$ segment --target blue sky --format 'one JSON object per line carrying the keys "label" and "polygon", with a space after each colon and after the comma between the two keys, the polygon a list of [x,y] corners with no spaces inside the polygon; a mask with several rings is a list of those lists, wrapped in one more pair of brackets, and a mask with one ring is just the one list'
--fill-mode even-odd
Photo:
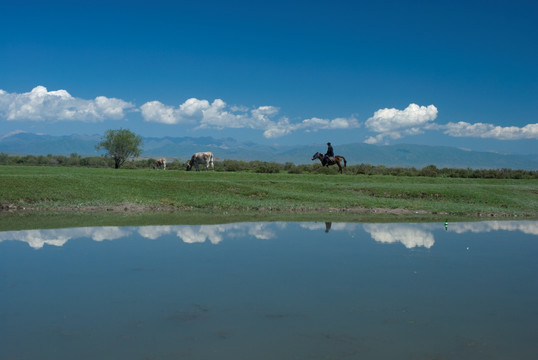
{"label": "blue sky", "polygon": [[127,128],[142,136],[199,136],[228,137],[268,144],[324,144],[330,140],[337,150],[338,144],[365,142],[379,145],[402,143],[452,146],[505,153],[538,153],[538,1],[244,1],[152,2],[86,1],[1,2],[0,12],[0,137],[19,131],[56,135],[81,134],[102,134],[107,129]]}

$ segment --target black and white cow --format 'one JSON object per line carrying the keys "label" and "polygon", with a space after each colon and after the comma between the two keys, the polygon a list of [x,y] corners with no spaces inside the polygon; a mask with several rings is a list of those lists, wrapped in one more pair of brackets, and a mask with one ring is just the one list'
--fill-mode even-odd
{"label": "black and white cow", "polygon": [[197,171],[199,171],[199,164],[204,164],[205,162],[206,169],[207,171],[210,167],[214,170],[213,157],[213,153],[211,152],[197,152],[199,153],[195,153],[187,163],[186,171],[190,171],[194,165]]}

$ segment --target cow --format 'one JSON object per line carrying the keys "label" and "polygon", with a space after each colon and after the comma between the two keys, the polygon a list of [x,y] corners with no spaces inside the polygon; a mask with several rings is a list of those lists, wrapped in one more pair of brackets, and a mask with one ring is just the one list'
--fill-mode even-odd
{"label": "cow", "polygon": [[153,169],[157,169],[162,168],[164,170],[166,170],[166,159],[164,158],[159,158],[158,161],[157,159],[153,165]]}
{"label": "cow", "polygon": [[205,163],[206,169],[207,171],[210,167],[214,170],[213,157],[213,153],[211,152],[199,152],[194,154],[193,154],[191,158],[187,163],[186,171],[190,171],[194,165],[195,169],[196,167],[196,171],[199,171],[199,164],[201,164]]}

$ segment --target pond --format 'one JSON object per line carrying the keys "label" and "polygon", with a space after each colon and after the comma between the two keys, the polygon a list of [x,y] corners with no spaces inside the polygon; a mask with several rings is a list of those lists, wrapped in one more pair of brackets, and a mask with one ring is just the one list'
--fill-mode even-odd
{"label": "pond", "polygon": [[0,232],[0,359],[365,359],[538,359],[538,221],[487,221],[479,222],[440,223],[373,223],[267,222],[190,226],[95,227]]}

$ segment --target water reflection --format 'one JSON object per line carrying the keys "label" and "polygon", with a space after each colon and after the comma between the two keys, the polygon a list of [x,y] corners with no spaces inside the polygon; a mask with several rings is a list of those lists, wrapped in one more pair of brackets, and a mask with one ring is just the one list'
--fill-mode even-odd
{"label": "water reflection", "polygon": [[534,221],[484,221],[486,222],[468,223],[458,223],[457,226],[451,226],[449,230],[459,234],[467,232],[480,233],[497,231],[501,230],[506,231],[518,231],[522,232],[526,234],[534,235],[538,235],[538,222]]}
{"label": "water reflection", "polygon": [[400,224],[396,225],[392,224],[365,224],[364,228],[371,236],[375,241],[383,243],[396,243],[400,242],[408,248],[412,248],[420,246],[427,248],[431,248],[434,244],[434,237],[432,233],[423,229],[416,225]]}
{"label": "water reflection", "polygon": [[258,359],[452,359],[471,360],[536,359],[538,284],[534,274],[538,273],[538,221],[491,221],[472,223],[449,223],[445,231],[444,218],[437,223],[417,223],[261,222],[208,225],[101,227],[0,232],[0,359],[80,360],[101,359]]}
{"label": "water reflection", "polygon": [[71,228],[63,229],[41,230],[10,231],[4,232],[0,232],[0,242],[8,240],[14,240],[28,243],[32,248],[39,249],[45,245],[62,246],[70,240],[78,238],[90,238],[95,241],[113,240],[123,238],[128,236],[132,233],[128,229],[117,227],[85,227],[83,228]]}
{"label": "water reflection", "polygon": [[[280,231],[286,231],[291,223],[279,222],[255,222],[197,226],[183,225],[124,227],[109,226],[101,227],[90,227],[44,230],[5,231],[0,233],[0,242],[7,241],[19,241],[24,242],[34,249],[41,249],[44,245],[55,246],[62,246],[71,240],[82,238],[89,238],[95,241],[117,240],[137,234],[146,239],[155,240],[165,236],[175,236],[185,243],[191,244],[208,242],[216,245],[227,239],[250,237],[263,240],[269,240],[277,238]],[[352,234],[358,231],[363,231],[370,235],[371,239],[384,244],[402,244],[409,249],[419,247],[430,249],[435,243],[434,231],[443,227],[443,223],[368,223],[364,224],[360,223],[305,222],[299,224],[300,228],[310,231],[330,233],[346,232]],[[486,233],[496,231],[516,231],[532,235],[538,235],[538,221],[484,221],[482,222],[468,222],[450,223],[448,233],[462,234],[467,232],[476,233]]]}

